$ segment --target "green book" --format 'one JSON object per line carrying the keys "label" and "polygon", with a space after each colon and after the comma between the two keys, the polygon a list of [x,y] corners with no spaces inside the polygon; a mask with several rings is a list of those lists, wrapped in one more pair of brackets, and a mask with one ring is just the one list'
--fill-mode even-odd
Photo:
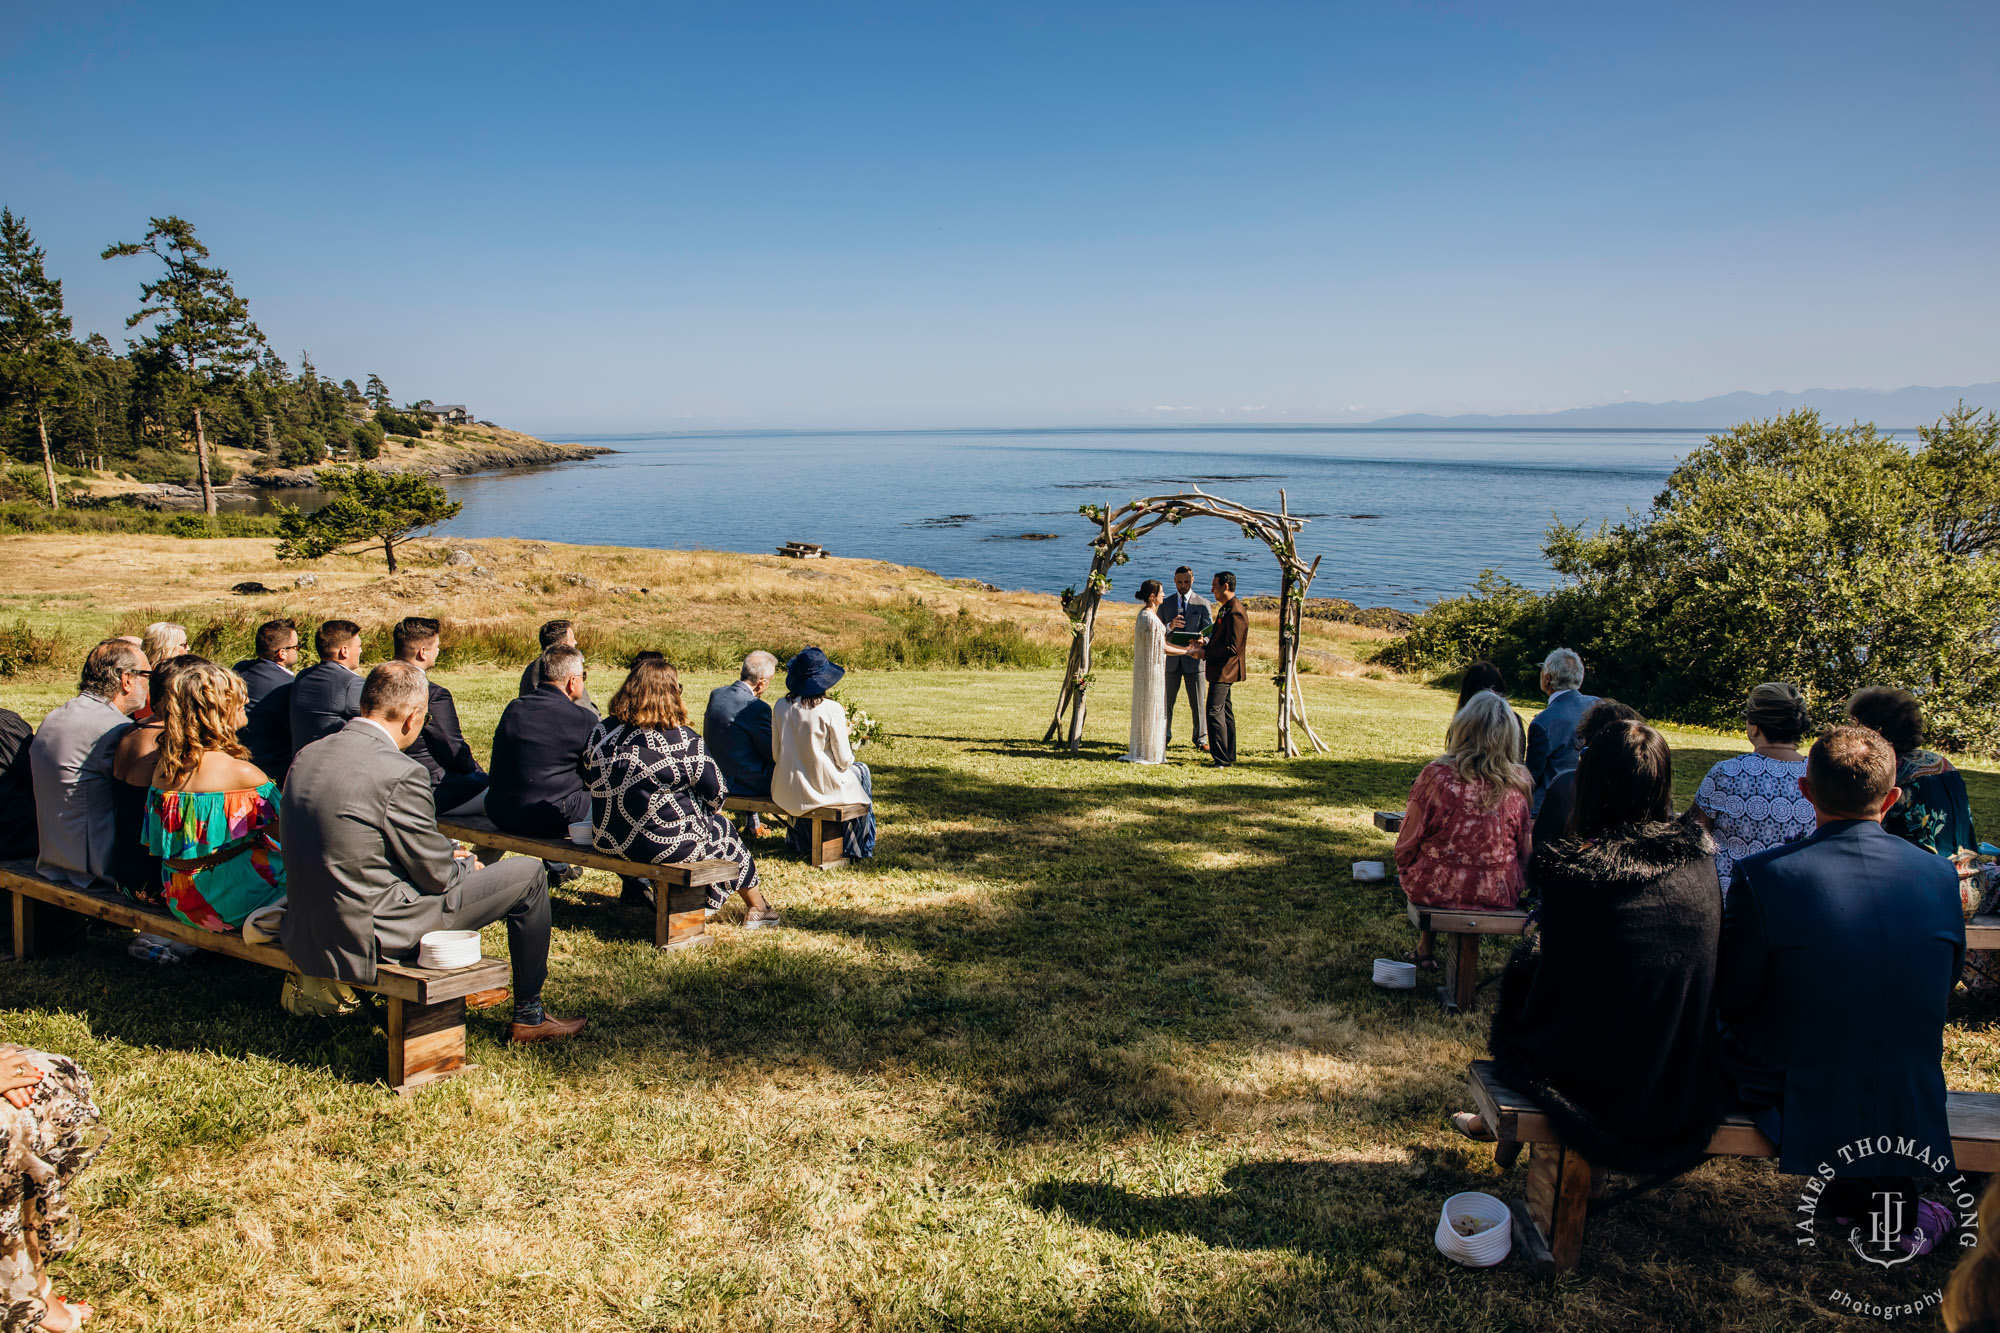
{"label": "green book", "polygon": [[1199,631],[1187,630],[1169,631],[1167,635],[1168,642],[1174,646],[1184,647],[1204,639],[1208,633],[1208,628]]}

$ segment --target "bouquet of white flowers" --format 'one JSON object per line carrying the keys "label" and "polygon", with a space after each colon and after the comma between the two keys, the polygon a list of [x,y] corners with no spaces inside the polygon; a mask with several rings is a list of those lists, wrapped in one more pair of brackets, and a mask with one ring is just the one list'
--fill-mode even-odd
{"label": "bouquet of white flowers", "polygon": [[850,748],[859,750],[872,741],[886,744],[889,738],[886,726],[863,709],[856,707],[849,707],[835,695],[828,695],[832,699],[841,703],[846,710]]}

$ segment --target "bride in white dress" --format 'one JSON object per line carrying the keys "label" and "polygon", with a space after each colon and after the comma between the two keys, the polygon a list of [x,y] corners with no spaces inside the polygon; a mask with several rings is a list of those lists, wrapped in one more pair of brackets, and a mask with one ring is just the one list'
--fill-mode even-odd
{"label": "bride in white dress", "polygon": [[1186,655],[1186,649],[1168,644],[1166,627],[1156,614],[1165,594],[1159,580],[1144,580],[1137,594],[1141,603],[1134,634],[1132,711],[1128,752],[1119,758],[1126,762],[1150,764],[1164,763],[1167,731],[1165,661],[1167,657]]}

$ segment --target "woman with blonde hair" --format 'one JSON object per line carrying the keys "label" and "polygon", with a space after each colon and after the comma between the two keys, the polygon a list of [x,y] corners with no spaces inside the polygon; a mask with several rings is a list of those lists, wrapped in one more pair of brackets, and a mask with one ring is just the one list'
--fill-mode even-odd
{"label": "woman with blonde hair", "polygon": [[708,909],[718,911],[733,893],[742,893],[747,910],[743,925],[747,931],[778,926],[780,917],[760,892],[757,867],[722,808],[728,791],[721,772],[689,720],[677,671],[662,658],[640,658],[608,705],[605,717],[593,731],[584,755],[584,780],[592,803],[594,847],[602,853],[654,865],[728,859],[741,868],[734,882],[707,887]]}
{"label": "woman with blonde hair", "polygon": [[[1530,782],[1515,716],[1503,698],[1489,691],[1474,694],[1452,719],[1445,754],[1422,769],[1413,787],[1394,853],[1401,884],[1410,901],[1422,906],[1490,910],[1512,909],[1518,904],[1531,845]],[[1411,959],[1427,969],[1436,967],[1434,934],[1426,931]]]}
{"label": "woman with blonde hair", "polygon": [[184,922],[219,933],[237,929],[251,913],[285,896],[284,868],[278,834],[280,797],[276,783],[251,762],[236,733],[246,720],[247,686],[232,672],[206,661],[192,664],[174,676],[169,686],[165,721],[151,783],[144,834],[148,850],[162,859],[165,905]]}

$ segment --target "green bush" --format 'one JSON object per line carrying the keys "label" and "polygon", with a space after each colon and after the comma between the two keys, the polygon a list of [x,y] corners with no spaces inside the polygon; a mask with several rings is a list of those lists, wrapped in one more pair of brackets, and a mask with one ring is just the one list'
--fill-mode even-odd
{"label": "green bush", "polygon": [[177,514],[167,520],[165,530],[167,534],[176,537],[193,539],[214,537],[215,532],[205,516],[199,516],[191,514]]}
{"label": "green bush", "polygon": [[431,424],[430,419],[418,414],[401,412],[384,408],[375,413],[374,420],[385,433],[413,437],[421,437]]}
{"label": "green bush", "polygon": [[1585,656],[1591,693],[1611,694],[1653,716],[1732,727],[1747,690],[1764,680],[1789,680],[1804,690],[1822,721],[1836,719],[1851,691],[1868,684],[1898,684],[1920,695],[1929,732],[1939,746],[1990,751],[2000,747],[2000,418],[1962,407],[1921,432],[1914,450],[1866,426],[1827,430],[1810,411],[1744,426],[1711,439],[1681,463],[1645,515],[1589,532],[1558,524],[1549,531],[1544,553],[1565,583],[1541,596],[1489,573],[1469,595],[1437,603],[1377,659],[1399,669],[1444,670],[1486,656],[1524,685],[1547,650],[1565,644]]}
{"label": "green bush", "polygon": [[351,432],[352,446],[357,456],[363,460],[373,460],[380,456],[385,436],[383,428],[375,422],[371,421],[354,426]]}
{"label": "green bush", "polygon": [[[0,535],[27,533],[94,532],[231,537],[277,537],[279,521],[275,515],[223,512],[213,520],[183,513],[167,514],[119,504],[69,505],[52,513],[45,505],[31,502],[0,502]],[[202,525],[200,533],[176,532],[172,526],[176,521],[189,520]]]}

